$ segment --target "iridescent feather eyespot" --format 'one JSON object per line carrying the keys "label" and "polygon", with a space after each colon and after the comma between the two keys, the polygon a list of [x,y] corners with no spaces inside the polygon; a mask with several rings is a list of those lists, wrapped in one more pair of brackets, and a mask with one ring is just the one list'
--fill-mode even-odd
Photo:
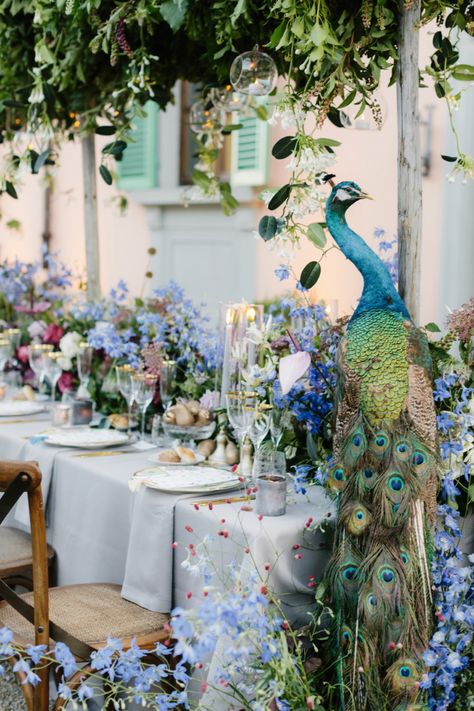
{"label": "iridescent feather eyespot", "polygon": [[422,452],[419,451],[415,451],[412,458],[412,462],[414,466],[418,467],[422,465],[426,462],[426,455]]}
{"label": "iridescent feather eyespot", "polygon": [[400,492],[404,489],[405,485],[404,480],[399,476],[392,476],[389,480],[389,486],[392,491],[396,492]]}

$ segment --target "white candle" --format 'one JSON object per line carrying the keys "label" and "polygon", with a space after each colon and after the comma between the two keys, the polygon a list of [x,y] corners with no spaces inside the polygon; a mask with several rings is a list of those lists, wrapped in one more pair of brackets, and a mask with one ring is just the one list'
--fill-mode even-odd
{"label": "white candle", "polygon": [[[249,339],[248,350],[248,360],[247,367],[250,368],[255,365],[256,359],[255,348],[255,344]],[[256,310],[253,306],[249,306],[246,313],[247,319],[247,329],[255,325],[256,317]]]}
{"label": "white candle", "polygon": [[228,308],[226,312],[226,321],[225,332],[222,375],[221,394],[221,407],[226,407],[226,401],[225,394],[229,391],[230,383],[230,366],[232,342],[233,330],[234,312],[234,308]]}

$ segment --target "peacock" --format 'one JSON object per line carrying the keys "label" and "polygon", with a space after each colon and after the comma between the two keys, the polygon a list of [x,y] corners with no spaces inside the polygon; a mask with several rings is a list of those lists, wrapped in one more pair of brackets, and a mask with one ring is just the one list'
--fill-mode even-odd
{"label": "peacock", "polygon": [[334,436],[334,463],[328,476],[328,486],[337,494],[338,506],[334,548],[327,574],[331,600],[335,610],[340,706],[344,711],[412,711],[425,708],[419,684],[423,672],[422,653],[430,638],[432,615],[430,568],[430,539],[435,516],[438,473],[435,412],[432,392],[430,352],[425,334],[415,326],[382,261],[346,223],[346,210],[357,201],[368,197],[356,183],[346,181],[334,186],[326,205],[326,224],[337,245],[363,276],[364,283],[362,295],[338,349]]}

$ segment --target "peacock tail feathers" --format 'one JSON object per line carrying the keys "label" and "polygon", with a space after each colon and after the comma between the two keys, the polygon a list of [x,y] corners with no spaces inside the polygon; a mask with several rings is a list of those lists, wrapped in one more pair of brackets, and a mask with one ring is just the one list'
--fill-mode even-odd
{"label": "peacock tail feathers", "polygon": [[423,672],[422,653],[431,635],[431,584],[429,564],[432,528],[435,514],[438,473],[436,423],[432,393],[430,354],[426,337],[413,323],[383,264],[363,240],[347,226],[345,210],[363,195],[356,184],[347,182],[335,186],[327,203],[326,222],[332,235],[344,253],[362,273],[364,284],[362,296],[339,347],[336,362],[338,370],[334,431],[334,465],[330,472],[327,485],[339,502],[333,555],[327,574],[338,629],[337,642],[341,705],[343,711],[414,711],[425,708],[419,682]]}

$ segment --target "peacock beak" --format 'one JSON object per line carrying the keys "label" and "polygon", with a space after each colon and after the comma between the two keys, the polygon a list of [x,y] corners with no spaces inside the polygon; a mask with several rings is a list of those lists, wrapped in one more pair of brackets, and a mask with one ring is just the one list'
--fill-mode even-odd
{"label": "peacock beak", "polygon": [[369,194],[364,192],[360,192],[359,197],[359,199],[364,199],[362,198],[373,200],[374,198],[370,195]]}

